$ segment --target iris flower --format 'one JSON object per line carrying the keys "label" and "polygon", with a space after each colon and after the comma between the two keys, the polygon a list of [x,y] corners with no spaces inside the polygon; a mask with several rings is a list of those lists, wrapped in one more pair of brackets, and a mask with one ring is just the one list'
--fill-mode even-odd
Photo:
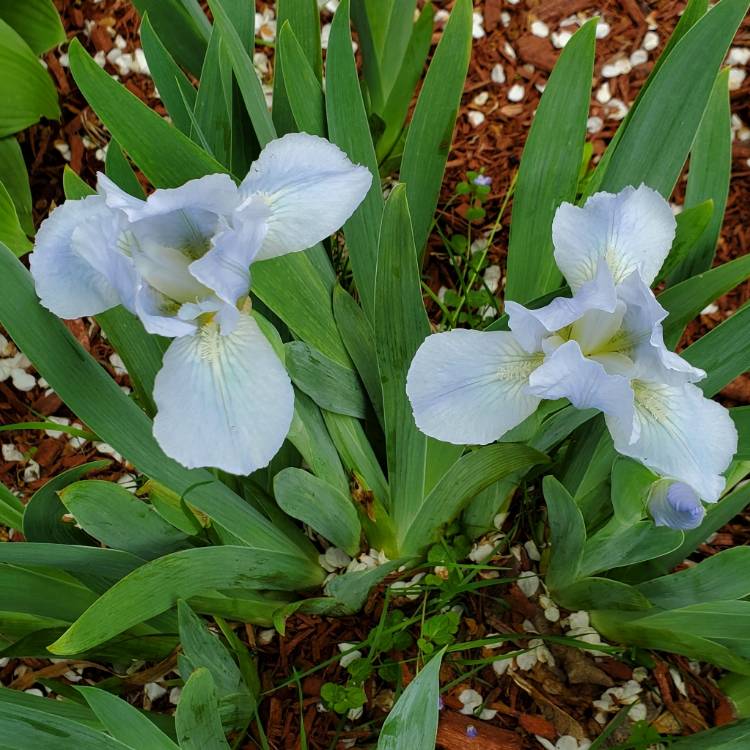
{"label": "iris flower", "polygon": [[651,489],[648,504],[648,508],[656,526],[665,526],[676,529],[687,530],[697,528],[702,522],[705,516],[705,510],[696,492],[687,484],[666,479],[655,482]]}
{"label": "iris flower", "polygon": [[145,200],[133,198],[100,173],[97,194],[60,205],[40,227],[30,266],[42,304],[63,319],[94,315],[120,304],[139,317],[148,332],[172,338],[154,385],[155,414],[154,435],[165,452],[187,467],[212,466],[243,475],[267,465],[283,443],[293,417],[294,392],[283,365],[250,313],[251,264],[309,248],[338,229],[356,209],[372,184],[368,169],[352,164],[340,149],[323,139],[305,134],[290,134],[268,144],[238,187],[227,174],[211,174],[173,189],[158,189]]}
{"label": "iris flower", "polygon": [[483,444],[495,441],[532,414],[543,399],[568,399],[577,409],[595,408],[602,412],[618,453],[637,459],[657,473],[685,483],[707,502],[717,501],[725,485],[723,474],[737,448],[737,433],[726,409],[704,396],[696,384],[706,374],[664,347],[662,324],[667,315],[650,288],[672,246],[676,223],[668,203],[655,191],[644,186],[626,188],[618,194],[595,193],[582,208],[565,202],[556,212],[552,229],[555,259],[574,295],[570,298],[558,297],[542,309],[532,310],[513,302],[506,303],[510,332],[455,330],[429,336],[417,351],[408,373],[407,388],[417,426],[425,433],[440,440],[460,444]]}

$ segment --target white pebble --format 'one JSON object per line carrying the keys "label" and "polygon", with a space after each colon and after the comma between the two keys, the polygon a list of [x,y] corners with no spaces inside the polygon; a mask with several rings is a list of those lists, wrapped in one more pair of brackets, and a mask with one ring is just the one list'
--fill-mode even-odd
{"label": "white pebble", "polygon": [[33,460],[29,460],[24,470],[23,477],[23,481],[26,483],[34,482],[40,478],[40,467],[38,463]]}
{"label": "white pebble", "polygon": [[473,715],[476,710],[483,702],[483,698],[476,690],[470,689],[465,689],[459,694],[458,699],[462,704],[462,708],[460,709],[460,713],[466,715]]}
{"label": "white pebble", "polygon": [[149,700],[153,702],[157,700],[163,696],[167,693],[167,689],[155,682],[148,682],[144,687],[144,691]]}
{"label": "white pebble", "polygon": [[490,292],[494,294],[498,289],[501,277],[501,268],[497,265],[490,265],[485,271],[483,277],[485,285]]}
{"label": "white pebble", "polygon": [[532,539],[524,543],[524,547],[530,559],[534,561],[541,561],[541,556],[538,549],[536,544]]}
{"label": "white pebble", "polygon": [[481,544],[475,544],[469,554],[469,559],[476,563],[483,563],[491,557],[495,549],[495,545],[488,543]]}
{"label": "white pebble", "polygon": [[507,42],[505,42],[503,48],[504,52],[510,59],[515,60],[517,59],[517,55],[515,51],[511,45]]}
{"label": "white pebble", "polygon": [[267,645],[271,643],[275,637],[277,633],[276,629],[270,628],[268,629],[263,629],[258,632],[257,638],[257,642],[261,645]]}
{"label": "white pebble", "polygon": [[750,48],[740,47],[731,48],[727,58],[727,64],[743,66],[747,65],[750,60]]}
{"label": "white pebble", "polygon": [[523,100],[525,96],[525,90],[523,86],[519,84],[514,84],[509,90],[507,94],[508,100],[512,102],[519,102]]}
{"label": "white pebble", "polygon": [[652,31],[648,31],[644,36],[642,44],[643,49],[647,51],[652,51],[656,49],[659,45],[659,36],[656,32]]}
{"label": "white pebble", "polygon": [[435,12],[434,19],[435,24],[441,26],[447,22],[450,17],[450,13],[444,9],[440,9]]}
{"label": "white pebble", "polygon": [[511,665],[513,661],[512,657],[510,658],[505,658],[499,659],[493,662],[492,665],[493,670],[497,676],[503,676]]}
{"label": "white pebble", "polygon": [[489,93],[486,91],[482,91],[475,96],[472,101],[474,105],[479,106],[484,106],[489,99]]}
{"label": "white pebble", "polygon": [[135,71],[145,75],[150,75],[150,71],[145,53],[142,48],[136,48],[133,53],[134,59],[134,69]]}
{"label": "white pebble", "polygon": [[601,39],[605,38],[609,35],[611,28],[609,24],[605,21],[601,20],[597,23],[596,31],[595,34],[597,39]]}
{"label": "white pebble", "polygon": [[118,34],[115,38],[114,42],[115,46],[121,50],[124,50],[127,46],[127,42],[122,36]]}
{"label": "white pebble", "polygon": [[572,33],[566,30],[558,32],[553,32],[551,36],[551,40],[555,48],[560,49],[564,48],[573,36]]}
{"label": "white pebble", "polygon": [[633,722],[644,721],[647,719],[647,709],[644,703],[638,702],[628,711],[628,719]]}
{"label": "white pebble", "polygon": [[[70,421],[68,418],[55,416],[49,416],[47,420],[54,423],[62,425],[69,425]],[[49,429],[45,430],[45,434],[55,439],[59,438],[63,435],[62,431]]]}
{"label": "white pebble", "polygon": [[546,23],[540,20],[536,20],[531,23],[530,28],[532,34],[537,37],[541,38],[545,38],[549,36],[549,28]]}
{"label": "white pebble", "polygon": [[516,658],[516,666],[523,671],[527,671],[533,668],[538,660],[536,650],[537,649],[533,648],[528,651],[518,655]]}
{"label": "white pebble", "polygon": [[473,110],[468,112],[468,119],[471,125],[476,128],[483,124],[486,119],[484,113],[477,111]]}
{"label": "white pebble", "polygon": [[44,692],[41,690],[37,688],[31,688],[24,691],[27,694],[36,696],[40,697],[44,697]]}
{"label": "white pebble", "polygon": [[610,87],[609,82],[604,82],[597,90],[595,94],[596,101],[602,104],[609,102],[612,97],[612,95]]}
{"label": "white pebble", "polygon": [[340,659],[340,665],[345,668],[356,660],[362,658],[363,655],[361,651],[357,650],[353,650],[355,645],[351,643],[343,642],[338,644],[338,648],[340,653],[344,654]]}
{"label": "white pebble", "polygon": [[507,11],[503,11],[500,15],[500,20],[504,27],[508,27],[510,25],[511,19],[511,15]]}
{"label": "white pebble", "polygon": [[472,35],[474,39],[479,39],[485,36],[485,31],[483,25],[483,15],[478,12],[474,12],[472,18]]}
{"label": "white pebble", "polygon": [[610,110],[608,117],[614,120],[622,120],[628,114],[629,108],[623,101],[617,98],[612,98],[607,106]]}
{"label": "white pebble", "polygon": [[25,392],[32,390],[36,384],[35,377],[19,368],[14,370],[11,374],[11,379],[13,384],[16,389]]}
{"label": "white pebble", "polygon": [[539,590],[540,581],[538,575],[532,571],[522,571],[517,582],[518,586],[527,598],[529,598],[535,594]]}
{"label": "white pebble", "polygon": [[597,116],[593,116],[588,118],[587,123],[587,131],[590,133],[596,133],[602,130],[604,124],[602,118]]}
{"label": "white pebble", "polygon": [[123,376],[128,374],[124,363],[119,354],[115,352],[109,356],[109,361],[113,368],[117,376]]}
{"label": "white pebble", "polygon": [[643,64],[647,62],[649,57],[647,51],[643,49],[638,49],[633,52],[630,56],[629,61],[633,67]]}
{"label": "white pebble", "polygon": [[729,71],[729,81],[728,86],[730,91],[738,90],[742,85],[746,77],[746,71],[741,68],[733,67]]}
{"label": "white pebble", "polygon": [[719,307],[715,303],[711,303],[702,310],[701,309],[700,315],[708,315],[717,313],[719,311]]}
{"label": "white pebble", "polygon": [[499,63],[492,68],[491,74],[491,79],[494,83],[501,84],[505,83],[506,78],[503,66]]}
{"label": "white pebble", "polygon": [[26,460],[24,456],[13,443],[2,444],[2,454],[4,462],[23,462]]}
{"label": "white pebble", "polygon": [[182,689],[178,686],[172,688],[169,692],[169,697],[168,699],[171,705],[178,705],[180,700],[181,696]]}

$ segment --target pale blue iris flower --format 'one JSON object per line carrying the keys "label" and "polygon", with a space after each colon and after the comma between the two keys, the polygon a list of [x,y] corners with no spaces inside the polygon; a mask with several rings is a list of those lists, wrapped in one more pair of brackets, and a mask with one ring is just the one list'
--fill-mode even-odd
{"label": "pale blue iris flower", "polygon": [[212,466],[243,475],[267,465],[284,441],[293,416],[294,398],[291,382],[282,364],[249,311],[250,268],[252,263],[309,248],[341,227],[363,199],[372,181],[368,169],[352,164],[341,150],[324,139],[305,134],[290,134],[267,145],[238,188],[228,175],[215,174],[191,181],[175,189],[158,189],[145,200],[134,198],[100,174],[97,194],[78,201],[66,201],[40,227],[30,265],[43,306],[65,319],[93,315],[120,304],[139,317],[147,331],[174,339],[166,352],[153,389],[157,410],[153,432],[164,451],[187,467]]}
{"label": "pale blue iris flower", "polygon": [[696,528],[701,524],[705,516],[705,510],[698,496],[691,486],[681,482],[674,482],[670,480],[661,480],[653,484],[649,498],[648,507],[655,524],[681,530],[688,530]]}
{"label": "pale blue iris flower", "polygon": [[408,375],[407,388],[417,426],[429,436],[451,443],[486,444],[496,440],[532,414],[543,399],[568,399],[577,409],[595,408],[603,412],[617,452],[637,459],[657,473],[684,482],[706,501],[717,501],[725,485],[723,474],[737,448],[737,433],[726,409],[704,396],[695,384],[706,374],[664,347],[662,323],[667,314],[649,289],[673,244],[676,223],[668,203],[653,189],[628,187],[617,194],[597,193],[582,208],[566,203],[560,206],[553,221],[554,258],[573,292],[572,298],[557,298],[544,308],[532,310],[510,301],[506,305],[511,332],[450,331],[429,336],[417,351]]}

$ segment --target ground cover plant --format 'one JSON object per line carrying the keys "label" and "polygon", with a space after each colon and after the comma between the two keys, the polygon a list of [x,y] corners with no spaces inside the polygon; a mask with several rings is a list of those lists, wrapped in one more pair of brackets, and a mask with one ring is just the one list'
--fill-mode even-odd
{"label": "ground cover plant", "polygon": [[[22,248],[1,248],[0,323],[82,426],[41,422],[6,427],[54,430],[104,442],[134,466],[133,489],[95,476],[103,461],[74,466],[42,485],[26,504],[2,490],[2,520],[24,540],[0,545],[0,577],[7,592],[0,621],[5,657],[72,659],[107,665],[114,676],[93,688],[50,683],[62,702],[2,690],[0,708],[13,747],[272,747],[260,716],[278,689],[295,686],[302,706],[314,680],[321,709],[341,717],[330,745],[434,748],[443,693],[489,666],[499,675],[556,659],[567,645],[586,659],[589,677],[598,657],[616,656],[627,670],[654,664],[649,649],[724,668],[741,717],[750,661],[744,634],[748,619],[747,548],[728,549],[676,573],[675,568],[748,503],[748,407],[727,409],[711,398],[748,367],[746,306],[678,354],[673,351],[688,323],[712,302],[750,277],[746,256],[712,268],[728,188],[729,74],[721,65],[748,7],[747,1],[691,2],[604,155],[593,165],[586,138],[598,21],[588,20],[568,40],[546,85],[520,163],[496,220],[511,223],[503,301],[481,283],[487,254],[474,254],[472,234],[444,236],[459,282],[453,298],[425,295],[443,314],[435,332],[425,307],[422,271],[470,56],[473,16],[469,0],[457,0],[420,84],[432,37],[433,7],[414,3],[339,2],[332,20],[323,69],[317,2],[279,1],[272,110],[252,62],[253,17],[245,3],[210,0],[208,16],[196,2],[139,3],[141,42],[170,123],[104,71],[76,39],[66,52],[75,82],[111,136],[104,173],[91,186],[68,168],[64,201],[42,223],[27,261]],[[271,685],[257,665],[256,646],[235,622],[283,634],[292,616],[357,618],[362,611],[374,621],[358,641],[341,644],[339,655]],[[644,747],[662,741],[634,677],[599,703],[604,729],[592,746]],[[515,630],[465,637],[477,595],[515,581],[546,610],[544,618]],[[182,693],[176,715],[142,714],[116,695],[143,662],[176,667]],[[441,730],[459,738],[521,748],[517,735],[489,724],[497,713],[474,688],[461,691],[461,721]],[[60,320],[93,317],[129,374],[133,392],[127,395]],[[527,549],[539,570],[504,568],[490,562],[531,516],[538,519]],[[469,222],[485,217],[491,180],[471,171],[455,190]],[[750,731],[741,719],[672,746],[742,747]],[[590,741],[579,724],[526,727],[544,747],[583,747]],[[390,686],[383,715],[358,726],[373,685]],[[688,200],[676,217],[667,202],[687,161]],[[546,630],[562,608],[571,612],[563,634]],[[332,661],[344,671],[342,680],[321,679]],[[297,737],[304,748],[309,727],[302,721]]]}

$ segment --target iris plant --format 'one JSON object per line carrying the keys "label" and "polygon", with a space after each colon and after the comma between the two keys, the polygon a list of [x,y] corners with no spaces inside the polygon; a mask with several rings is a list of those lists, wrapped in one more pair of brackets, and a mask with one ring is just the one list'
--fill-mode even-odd
{"label": "iris plant", "polygon": [[614,194],[596,193],[581,208],[566,202],[559,207],[553,223],[554,258],[573,292],[572,297],[558,297],[542,309],[529,309],[512,301],[506,304],[510,331],[489,332],[454,330],[429,336],[417,351],[408,375],[407,388],[417,426],[429,436],[451,443],[485,444],[496,440],[532,414],[543,399],[567,399],[578,409],[596,408],[603,413],[617,452],[638,460],[662,476],[679,481],[662,500],[673,509],[672,525],[679,525],[687,491],[711,503],[719,499],[725,484],[723,474],[737,448],[737,433],[727,410],[704,395],[696,385],[706,374],[664,347],[662,324],[667,315],[650,288],[666,258],[674,239],[676,223],[668,203],[655,191],[643,185]]}
{"label": "iris plant", "polygon": [[252,263],[307,249],[339,229],[362,201],[372,182],[368,169],[352,164],[340,149],[323,139],[305,134],[290,134],[268,144],[238,187],[227,174],[211,174],[173,189],[157,189],[145,201],[131,196],[100,174],[97,194],[80,200],[66,201],[40,227],[30,265],[43,306],[63,318],[94,315],[120,304],[139,317],[148,332],[172,338],[155,381],[154,398],[158,410],[154,422],[154,435],[166,453],[188,467],[212,466],[243,475],[266,465],[283,444],[293,416],[294,393],[285,368],[252,316],[249,295]]}

